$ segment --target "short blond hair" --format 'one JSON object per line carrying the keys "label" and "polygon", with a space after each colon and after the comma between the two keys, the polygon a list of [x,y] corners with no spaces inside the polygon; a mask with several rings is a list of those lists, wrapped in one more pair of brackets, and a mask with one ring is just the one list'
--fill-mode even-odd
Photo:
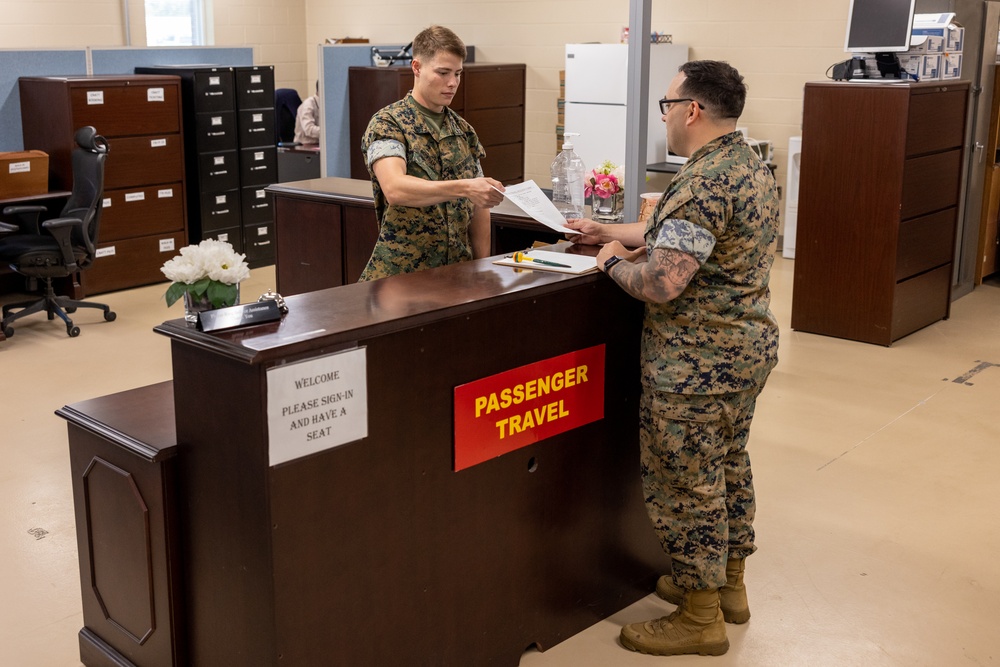
{"label": "short blond hair", "polygon": [[464,62],[467,56],[467,50],[462,40],[451,29],[438,25],[434,25],[423,30],[414,38],[412,46],[413,57],[422,60],[430,60],[438,53],[442,51],[449,53],[458,57]]}

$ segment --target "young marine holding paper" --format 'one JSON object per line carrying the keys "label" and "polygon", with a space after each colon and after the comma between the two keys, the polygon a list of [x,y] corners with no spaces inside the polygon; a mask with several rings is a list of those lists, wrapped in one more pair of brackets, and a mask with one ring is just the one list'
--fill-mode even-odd
{"label": "young marine holding paper", "polygon": [[362,147],[371,177],[380,231],[373,253],[360,279],[364,281],[489,256],[490,252],[490,209],[502,201],[504,185],[483,175],[480,159],[486,154],[472,126],[449,108],[459,86],[467,49],[455,33],[439,25],[422,30],[413,40],[413,89],[404,99],[387,106],[373,116],[362,139]]}
{"label": "young marine holding paper", "polygon": [[[777,188],[772,174],[735,128],[747,95],[742,76],[725,62],[694,61],[683,64],[660,103],[670,150],[689,159],[665,191],[646,223],[601,224],[585,218],[566,222],[579,233],[569,237],[578,243],[603,244],[597,265],[628,294],[646,303],[641,352],[642,396],[640,407],[640,443],[643,495],[657,535],[672,560],[672,572],[658,581],[657,594],[678,606],[672,615],[623,627],[620,642],[629,649],[659,655],[696,653],[718,655],[728,651],[725,622],[744,623],[750,616],[743,576],[745,558],[754,552],[755,500],[747,442],[757,398],[777,360],[778,327],[769,309],[769,279],[777,238]],[[647,262],[632,263],[645,253]]]}

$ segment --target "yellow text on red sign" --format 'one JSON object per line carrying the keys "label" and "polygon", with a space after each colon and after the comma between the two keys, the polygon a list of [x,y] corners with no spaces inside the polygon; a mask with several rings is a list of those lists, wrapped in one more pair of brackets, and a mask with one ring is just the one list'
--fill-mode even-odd
{"label": "yellow text on red sign", "polygon": [[460,470],[600,419],[604,417],[604,345],[599,345],[530,364],[460,386],[455,388],[455,471]]}

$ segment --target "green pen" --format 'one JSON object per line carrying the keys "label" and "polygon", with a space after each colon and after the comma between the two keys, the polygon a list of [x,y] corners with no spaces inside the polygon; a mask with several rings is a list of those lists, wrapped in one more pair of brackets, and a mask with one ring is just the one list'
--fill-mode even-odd
{"label": "green pen", "polygon": [[515,253],[513,257],[514,261],[519,263],[521,262],[528,261],[554,267],[571,268],[571,266],[546,260],[539,259],[528,256],[521,251]]}

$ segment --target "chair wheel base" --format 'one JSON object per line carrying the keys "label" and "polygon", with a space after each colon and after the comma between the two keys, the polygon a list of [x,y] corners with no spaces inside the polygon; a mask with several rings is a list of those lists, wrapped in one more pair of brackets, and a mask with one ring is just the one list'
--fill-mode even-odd
{"label": "chair wheel base", "polygon": [[117,316],[115,312],[113,311],[108,311],[104,313],[104,319],[109,322],[114,321],[115,321]]}
{"label": "chair wheel base", "polygon": [[72,325],[67,325],[67,334],[71,337],[75,337],[79,336],[81,330],[78,326]]}

